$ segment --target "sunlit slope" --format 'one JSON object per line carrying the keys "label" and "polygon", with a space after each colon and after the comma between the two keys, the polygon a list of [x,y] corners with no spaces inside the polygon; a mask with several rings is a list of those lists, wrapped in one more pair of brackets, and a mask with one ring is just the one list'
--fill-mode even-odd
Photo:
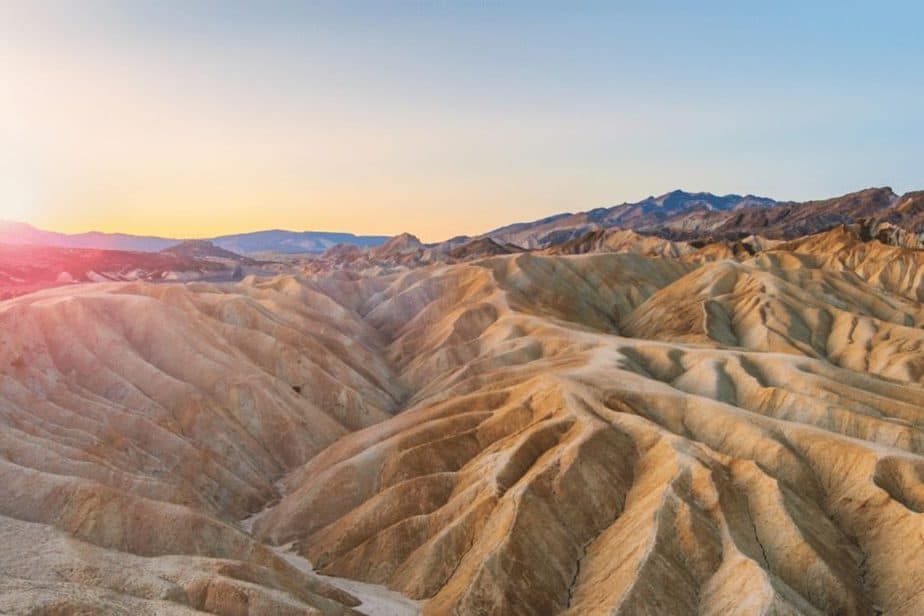
{"label": "sunlit slope", "polygon": [[[19,520],[50,525],[114,553],[105,556],[114,566],[94,576],[86,572],[100,558],[41,527],[23,527],[53,545],[64,541],[77,552],[72,556],[28,542],[21,550],[8,548],[0,577],[25,578],[0,593],[15,603],[16,591],[39,604],[69,606],[70,584],[94,587],[93,593],[116,592],[234,614],[234,593],[254,594],[251,605],[276,605],[269,589],[283,588],[286,602],[330,607],[330,603],[299,595],[309,582],[236,526],[236,522],[279,495],[272,481],[350,431],[385,419],[404,394],[388,363],[380,357],[378,333],[327,296],[289,279],[220,289],[206,285],[94,285],[45,292],[0,304],[0,514]],[[17,574],[32,558],[45,567],[55,565],[67,572],[37,580]],[[229,560],[136,561],[127,554],[149,557],[183,554]],[[176,571],[171,583],[159,582],[161,568]],[[2,517],[4,531],[19,536],[12,521]],[[112,577],[124,565],[140,572]],[[280,569],[290,577],[282,586]]]}
{"label": "sunlit slope", "polygon": [[[917,550],[924,525],[924,422],[918,305],[852,270],[781,253],[751,262],[721,262],[666,276],[664,261],[623,256],[584,258],[505,257],[476,264],[491,271],[492,314],[466,335],[467,368],[415,397],[402,415],[342,439],[285,480],[286,497],[257,521],[256,535],[271,542],[292,542],[325,572],[382,583],[425,600],[425,613],[719,613],[915,614],[924,607],[924,565]],[[812,336],[819,323],[803,317],[776,324],[771,335],[741,321],[742,333],[727,325],[727,340],[711,333],[708,310],[714,294],[759,314],[762,295],[794,312],[838,310],[891,329],[879,363],[859,357]],[[396,358],[433,357],[428,337],[464,320],[483,300],[471,291],[442,308],[443,295],[416,294],[417,308],[409,311],[410,290],[375,305],[383,324],[395,308],[428,316],[425,324],[403,324]],[[734,299],[738,285],[746,287],[748,298]],[[530,347],[530,356],[510,353]]]}
{"label": "sunlit slope", "polygon": [[[124,610],[236,614],[244,592],[254,614],[272,601],[336,614],[357,601],[282,563],[270,547],[291,545],[325,574],[383,584],[418,600],[429,614],[916,614],[924,610],[924,561],[920,557],[924,518],[924,366],[918,252],[829,236],[726,259],[607,253],[564,256],[517,254],[376,274],[342,271],[300,279],[247,280],[237,285],[95,285],[45,292],[0,304],[0,533],[16,540],[13,555],[0,558],[0,608],[17,613],[40,598],[49,606],[115,605]],[[112,563],[89,575],[89,562]]]}

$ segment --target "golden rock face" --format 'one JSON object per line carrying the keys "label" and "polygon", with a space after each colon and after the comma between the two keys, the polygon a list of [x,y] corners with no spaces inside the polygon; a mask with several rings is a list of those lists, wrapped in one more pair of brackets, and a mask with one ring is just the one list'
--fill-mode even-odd
{"label": "golden rock face", "polygon": [[[456,263],[246,280],[234,285],[99,284],[46,291],[0,303],[0,543],[0,612],[63,611],[146,613],[348,613],[376,608],[324,575],[382,585],[406,595],[408,608],[430,614],[916,614],[924,612],[924,322],[924,253],[856,239],[838,230],[785,244],[767,243],[751,253],[609,236],[601,253],[571,255],[519,253]],[[319,574],[291,566],[288,549],[308,559]]]}

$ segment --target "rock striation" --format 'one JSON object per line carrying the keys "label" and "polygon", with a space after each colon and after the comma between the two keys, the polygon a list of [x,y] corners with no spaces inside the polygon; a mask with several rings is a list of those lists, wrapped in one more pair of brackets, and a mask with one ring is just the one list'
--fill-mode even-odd
{"label": "rock striation", "polygon": [[[519,252],[498,242],[463,243],[470,256],[384,268],[337,268],[222,284],[117,282],[52,289],[0,302],[0,541],[0,613],[346,614],[375,612],[376,606],[336,584],[342,578],[400,591],[423,614],[921,614],[924,606],[924,296],[924,252],[883,242],[849,224],[782,243],[755,236],[736,243],[684,243],[609,231],[548,251]],[[427,250],[405,236],[386,251],[402,258]]]}

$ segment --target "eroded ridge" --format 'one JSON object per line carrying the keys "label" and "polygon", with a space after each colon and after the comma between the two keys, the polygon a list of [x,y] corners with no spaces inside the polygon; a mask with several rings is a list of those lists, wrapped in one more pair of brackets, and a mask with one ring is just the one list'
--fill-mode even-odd
{"label": "eroded ridge", "polygon": [[383,585],[418,601],[427,614],[917,614],[924,611],[924,433],[924,372],[921,252],[856,240],[836,231],[751,254],[657,246],[640,251],[566,256],[521,253],[374,273],[337,271],[305,277],[249,279],[235,285],[96,285],[44,292],[0,304],[0,530],[15,548],[0,559],[0,609],[18,613],[35,604],[64,610],[104,604],[139,613],[202,611],[233,615],[244,600],[252,613],[363,612],[359,600],[279,557],[279,546],[290,546],[323,574]]}

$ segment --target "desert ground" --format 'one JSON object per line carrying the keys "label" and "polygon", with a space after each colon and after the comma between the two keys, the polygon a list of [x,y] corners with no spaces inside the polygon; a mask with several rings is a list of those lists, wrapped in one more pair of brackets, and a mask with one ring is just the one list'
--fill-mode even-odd
{"label": "desert ground", "polygon": [[0,614],[705,614],[817,614],[917,616],[924,606],[924,251],[841,223],[819,233],[696,242],[601,228],[528,248],[507,240],[475,238],[433,249],[406,235],[372,249],[333,248],[326,256],[234,281],[111,281],[58,285],[0,303]]}

